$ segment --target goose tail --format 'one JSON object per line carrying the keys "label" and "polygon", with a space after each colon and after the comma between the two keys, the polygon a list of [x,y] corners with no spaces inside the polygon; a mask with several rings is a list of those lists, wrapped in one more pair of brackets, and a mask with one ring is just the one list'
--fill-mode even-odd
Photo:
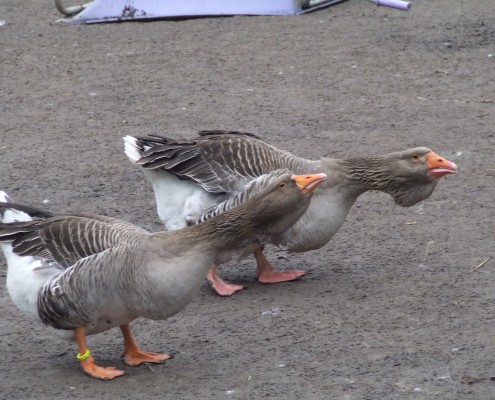
{"label": "goose tail", "polygon": [[15,253],[11,242],[7,233],[10,224],[18,222],[26,222],[35,219],[53,217],[51,213],[34,208],[14,203],[5,191],[0,191],[0,238],[4,230],[6,240],[0,240],[0,246],[7,264],[7,289],[12,300],[19,310],[26,314],[38,319],[37,302],[39,292],[46,282],[53,276],[61,271],[60,266],[52,260],[36,256],[23,256]]}
{"label": "goose tail", "polygon": [[[160,147],[162,146],[166,146],[170,144],[174,140],[167,137],[158,135],[150,135],[145,137],[139,136],[134,136],[128,135],[123,137],[125,154],[126,154],[130,161],[136,164],[144,164],[149,162],[148,158],[151,154],[147,154],[147,151],[155,147],[161,150],[165,150]],[[160,150],[157,154],[161,154]],[[143,161],[143,156],[145,158]]]}
{"label": "goose tail", "polygon": [[5,191],[0,191],[0,221],[3,223],[7,223],[25,221],[29,221],[33,219],[26,213],[16,208],[12,200]]}
{"label": "goose tail", "polygon": [[124,149],[125,153],[129,159],[132,163],[136,163],[142,158],[142,154],[145,150],[145,146],[143,142],[137,138],[129,135],[123,137],[124,143]]}
{"label": "goose tail", "polygon": [[0,223],[8,223],[17,222],[30,221],[34,219],[47,218],[53,217],[54,215],[48,211],[16,203],[14,203],[8,194],[4,191],[0,191]]}

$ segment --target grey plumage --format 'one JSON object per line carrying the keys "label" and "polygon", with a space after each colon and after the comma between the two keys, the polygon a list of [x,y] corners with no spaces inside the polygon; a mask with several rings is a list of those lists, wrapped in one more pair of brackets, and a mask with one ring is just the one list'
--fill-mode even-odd
{"label": "grey plumage", "polygon": [[[399,206],[409,207],[429,197],[433,192],[440,178],[445,175],[456,173],[457,166],[424,146],[383,155],[357,157],[344,159],[326,158],[315,160],[303,159],[269,144],[254,135],[238,132],[208,131],[193,139],[177,140],[164,137],[124,137],[126,155],[132,162],[142,166],[144,174],[151,181],[157,203],[157,211],[166,228],[171,230],[207,219],[250,197],[248,193],[260,185],[258,181],[281,169],[286,169],[296,174],[321,172],[327,175],[327,179],[318,189],[308,210],[291,228],[279,235],[272,235],[259,244],[274,244],[293,253],[318,249],[327,244],[343,224],[349,211],[358,197],[367,191],[374,190],[388,193]],[[262,247],[252,248],[257,262],[257,276],[262,283],[272,283],[296,279],[305,273],[301,270],[282,272],[275,271],[262,252]],[[214,267],[207,278],[220,295],[229,295],[241,287],[227,284],[220,279]]]}
{"label": "grey plumage", "polygon": [[243,186],[249,183],[253,179],[279,169],[297,169],[304,164],[302,160],[288,152],[274,147],[252,134],[240,132],[212,131],[201,131],[200,137],[187,141],[176,140],[156,135],[145,137],[135,137],[137,144],[142,149],[141,157],[136,163],[147,169],[163,169],[175,175],[180,179],[192,179],[202,186],[205,190],[211,193],[230,193],[243,190]]}
{"label": "grey plumage", "polygon": [[[195,181],[206,191],[212,193],[225,193],[232,197],[242,193],[250,182],[264,175],[283,169],[296,174],[321,171],[327,174],[330,178],[324,186],[334,185],[334,181],[342,179],[348,182],[350,186],[359,185],[362,192],[369,190],[383,191],[393,196],[398,205],[411,206],[431,195],[438,181],[428,175],[428,168],[424,162],[419,162],[432,150],[422,147],[380,156],[371,156],[342,159],[323,158],[319,160],[310,160],[299,157],[287,151],[276,148],[255,135],[243,132],[213,130],[215,131],[201,131],[198,138],[187,140],[178,140],[156,135],[148,137],[135,137],[135,144],[140,150],[140,158],[134,162],[146,169],[169,172],[180,179],[190,179]],[[409,165],[413,155],[418,156],[418,163]],[[186,154],[192,155],[185,160],[181,155]]]}
{"label": "grey plumage", "polygon": [[33,218],[49,218],[55,215],[46,210],[42,210],[37,208],[12,202],[11,201],[7,202],[0,202],[0,216],[3,216],[6,211],[12,209],[23,212],[29,215]]}
{"label": "grey plumage", "polygon": [[285,174],[291,173],[286,169],[279,169],[260,176],[249,182],[241,192],[236,195],[231,197],[215,206],[211,207],[205,211],[198,221],[200,223],[221,214],[230,209],[238,206],[260,192],[272,182],[272,180]]}
{"label": "grey plumage", "polygon": [[71,216],[57,216],[40,220],[0,224],[0,242],[11,242],[13,253],[18,255],[42,257],[47,263],[56,263],[62,268],[41,287],[38,297],[38,314],[42,322],[58,329],[73,329],[84,326],[89,333],[96,333],[118,325],[126,324],[139,316],[155,319],[164,319],[176,313],[188,303],[203,281],[207,271],[222,253],[255,239],[257,235],[267,235],[279,233],[287,229],[305,212],[311,197],[300,190],[288,173],[272,179],[264,189],[239,206],[201,224],[173,232],[149,233],[129,223],[108,217],[79,215]]}

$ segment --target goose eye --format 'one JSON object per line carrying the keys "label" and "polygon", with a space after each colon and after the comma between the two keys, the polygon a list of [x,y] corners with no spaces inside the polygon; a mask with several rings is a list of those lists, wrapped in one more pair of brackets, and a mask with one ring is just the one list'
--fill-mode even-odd
{"label": "goose eye", "polygon": [[411,157],[415,160],[419,160],[419,158],[420,158],[418,154],[415,154]]}
{"label": "goose eye", "polygon": [[285,188],[287,184],[284,182],[283,182],[279,184],[280,189],[281,188]]}

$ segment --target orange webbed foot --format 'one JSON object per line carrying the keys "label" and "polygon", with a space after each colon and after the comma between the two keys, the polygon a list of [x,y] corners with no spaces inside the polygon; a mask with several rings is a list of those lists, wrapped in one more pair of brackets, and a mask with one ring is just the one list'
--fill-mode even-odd
{"label": "orange webbed foot", "polygon": [[225,281],[218,275],[216,267],[212,267],[207,275],[207,279],[216,293],[221,296],[230,296],[236,292],[245,288],[242,285],[232,284]]}
{"label": "orange webbed foot", "polygon": [[124,375],[125,372],[117,369],[114,367],[101,367],[95,364],[93,357],[89,357],[81,362],[81,365],[85,373],[90,376],[94,378],[106,381],[111,380],[117,377]]}
{"label": "orange webbed foot", "polygon": [[125,353],[125,363],[130,366],[137,366],[143,363],[163,363],[164,361],[173,357],[172,355],[164,353],[145,352],[137,350],[130,352]]}
{"label": "orange webbed foot", "polygon": [[80,326],[74,330],[75,338],[78,345],[79,351],[77,358],[80,362],[83,369],[86,374],[94,378],[106,381],[124,375],[124,371],[119,370],[114,367],[107,367],[107,368],[96,365],[94,360],[86,344],[86,331],[85,327]]}
{"label": "orange webbed foot", "polygon": [[280,271],[276,271],[271,269],[268,269],[261,272],[258,277],[258,281],[262,283],[277,283],[291,281],[297,279],[302,276],[305,275],[305,271],[301,270]]}
{"label": "orange webbed foot", "polygon": [[304,275],[306,273],[302,270],[276,271],[264,255],[262,250],[263,249],[259,248],[254,250],[254,255],[256,259],[257,263],[257,276],[260,283],[277,283],[295,280]]}

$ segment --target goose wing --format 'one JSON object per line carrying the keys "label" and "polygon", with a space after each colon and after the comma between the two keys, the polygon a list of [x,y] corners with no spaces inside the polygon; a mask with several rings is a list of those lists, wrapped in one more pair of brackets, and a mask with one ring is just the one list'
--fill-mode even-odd
{"label": "goose wing", "polygon": [[[0,217],[2,217],[10,210],[27,214],[25,221],[27,221],[28,217],[32,219],[46,219],[54,217],[57,215],[45,210],[17,203],[0,201]],[[80,213],[70,214],[73,216],[84,217],[97,220],[107,224],[121,227],[125,226],[129,229],[137,231],[146,232],[145,230],[133,224],[116,218],[105,216]]]}
{"label": "goose wing", "polygon": [[[192,179],[209,192],[235,194],[243,190],[245,185],[257,177],[278,169],[291,167],[297,157],[288,152],[277,148],[265,142],[253,134],[240,132],[220,131],[201,131],[199,137],[191,140],[178,140],[156,135],[145,137],[134,137],[132,145],[140,156],[134,157],[134,162],[148,169],[162,169],[175,175],[180,179]],[[126,137],[126,146],[131,143]]]}
{"label": "goose wing", "polygon": [[[107,286],[116,276],[115,271],[109,270],[112,266],[120,266],[130,262],[125,256],[125,251],[121,251],[122,244],[82,258],[51,279],[48,283],[44,285],[38,297],[37,307],[38,315],[42,322],[58,329],[74,329],[80,326],[89,324],[95,320],[95,315],[103,302],[112,307],[110,300],[116,291],[109,291]],[[87,295],[92,292],[92,296]]]}
{"label": "goose wing", "polygon": [[56,216],[48,219],[4,224],[0,224],[0,241],[11,241],[14,253],[23,256],[37,256],[56,261],[64,268],[68,268],[78,261],[89,256],[96,255],[124,242],[131,241],[147,231],[128,223],[113,218],[97,216],[92,217],[82,216]]}

